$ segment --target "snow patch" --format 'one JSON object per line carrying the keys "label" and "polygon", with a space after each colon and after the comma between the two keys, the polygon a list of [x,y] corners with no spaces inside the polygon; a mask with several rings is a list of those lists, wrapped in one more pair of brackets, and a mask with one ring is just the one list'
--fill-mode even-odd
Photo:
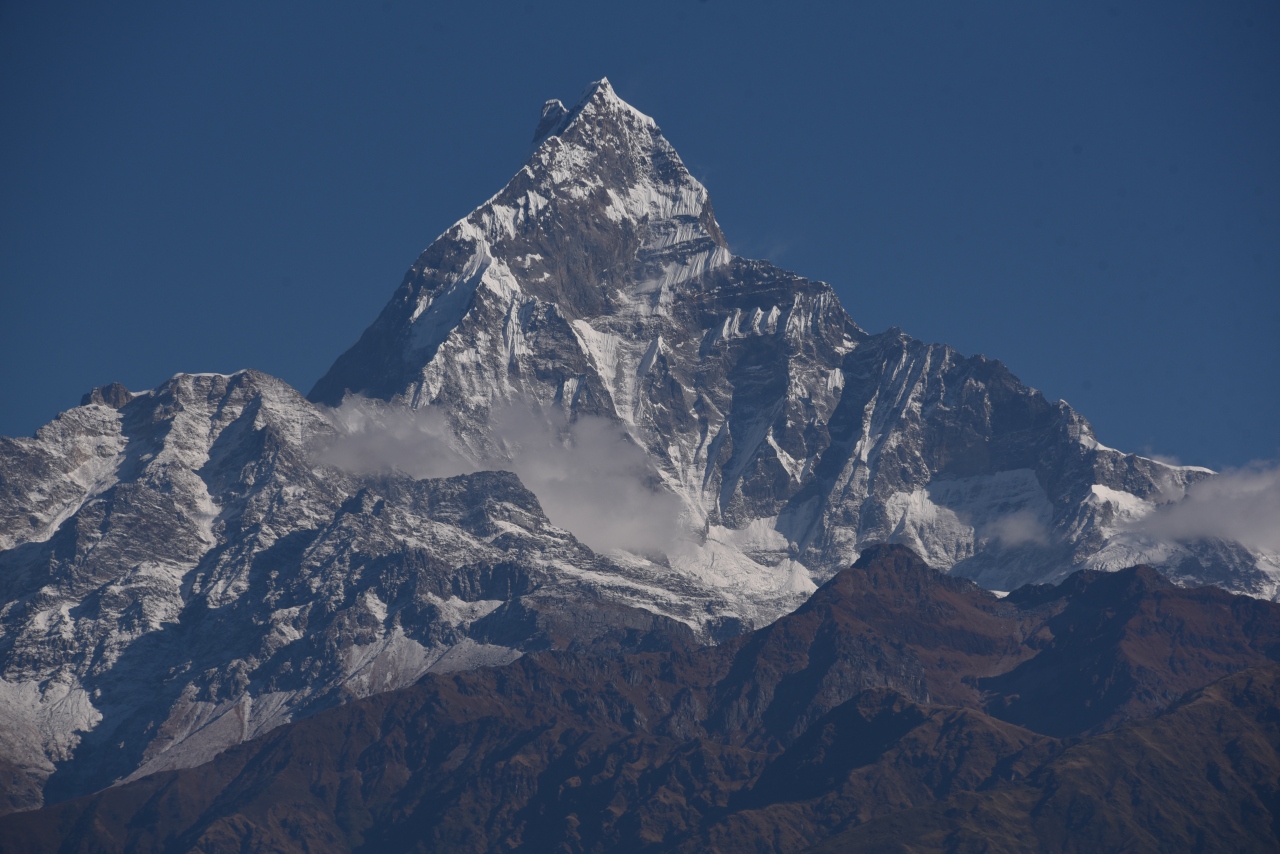
{"label": "snow patch", "polygon": [[1086,501],[1095,505],[1107,505],[1114,510],[1116,523],[1127,523],[1136,521],[1147,515],[1154,507],[1153,503],[1134,495],[1099,484],[1093,484],[1091,488],[1091,494]]}
{"label": "snow patch", "polygon": [[102,715],[94,706],[88,693],[76,683],[54,679],[43,684],[33,681],[10,682],[0,677],[0,739],[9,747],[17,748],[35,765],[53,770],[51,763],[68,760],[81,739],[78,733],[91,731],[102,719]]}
{"label": "snow patch", "polygon": [[470,638],[465,638],[452,647],[430,666],[428,673],[447,673],[478,668],[503,666],[517,660],[523,655],[521,651],[504,646],[478,643]]}
{"label": "snow patch", "polygon": [[597,374],[614,400],[616,409],[618,402],[619,361],[622,355],[623,339],[618,335],[597,330],[584,320],[576,319],[570,325],[582,351],[589,358],[596,370]]}

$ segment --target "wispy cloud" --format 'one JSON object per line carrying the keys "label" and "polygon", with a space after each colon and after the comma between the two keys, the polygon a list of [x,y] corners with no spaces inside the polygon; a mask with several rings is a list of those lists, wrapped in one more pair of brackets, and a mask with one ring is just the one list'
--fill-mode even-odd
{"label": "wispy cloud", "polygon": [[1252,548],[1280,554],[1280,465],[1273,463],[1256,463],[1243,468],[1224,472],[1193,484],[1181,500],[1161,505],[1152,513],[1135,524],[1135,531],[1164,540],[1176,542],[1210,538],[1234,540]]}
{"label": "wispy cloud", "polygon": [[495,412],[489,426],[502,451],[483,456],[468,453],[456,440],[442,413],[428,408],[416,411],[360,398],[350,398],[332,414],[340,434],[322,452],[324,461],[356,474],[395,471],[417,478],[452,476],[482,470],[512,470],[537,497],[549,519],[598,551],[621,549],[644,554],[666,551],[680,536],[681,501],[660,485],[645,455],[618,424],[601,418],[579,417],[571,423],[561,414],[517,405]]}
{"label": "wispy cloud", "polygon": [[1032,543],[1039,545],[1048,544],[1048,531],[1036,513],[1024,509],[1005,515],[993,520],[982,527],[980,533],[982,537],[999,540],[1005,547],[1010,547]]}
{"label": "wispy cloud", "polygon": [[329,412],[338,432],[334,440],[320,451],[323,462],[352,473],[362,475],[387,472],[398,472],[416,478],[446,477],[474,472],[484,467],[457,448],[452,432],[443,414],[436,410],[427,409],[416,411],[352,395],[340,407]]}

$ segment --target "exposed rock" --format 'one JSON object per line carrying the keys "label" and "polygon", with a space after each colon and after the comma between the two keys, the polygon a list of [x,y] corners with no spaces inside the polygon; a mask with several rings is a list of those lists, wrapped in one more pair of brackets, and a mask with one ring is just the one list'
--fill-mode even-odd
{"label": "exposed rock", "polygon": [[107,406],[113,409],[119,409],[129,402],[135,396],[119,382],[114,382],[108,385],[97,387],[82,397],[81,405],[100,404]]}

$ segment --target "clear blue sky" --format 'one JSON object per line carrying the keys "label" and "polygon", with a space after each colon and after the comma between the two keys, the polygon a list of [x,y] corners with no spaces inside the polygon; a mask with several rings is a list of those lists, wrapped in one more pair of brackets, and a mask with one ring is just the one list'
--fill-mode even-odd
{"label": "clear blue sky", "polygon": [[1218,467],[1280,456],[1280,4],[1269,2],[804,3],[656,0],[640,3],[74,3],[0,2],[0,382],[0,435],[28,434],[94,385],[115,381],[146,389],[178,371],[266,370],[305,391],[375,316],[421,248],[503,185],[522,162],[543,100],[575,98],[588,81],[608,75],[622,97],[654,117],[710,193],[733,249],[832,283],[856,321],[873,333],[895,325],[918,337],[999,358],[1028,383],[1084,412],[1105,444]]}

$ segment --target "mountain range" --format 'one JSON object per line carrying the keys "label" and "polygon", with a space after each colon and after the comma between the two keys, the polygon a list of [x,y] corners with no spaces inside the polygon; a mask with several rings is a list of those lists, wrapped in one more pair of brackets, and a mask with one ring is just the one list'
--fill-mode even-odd
{"label": "mountain range", "polygon": [[708,648],[676,639],[635,652],[551,651],[530,654],[505,667],[429,675],[416,685],[348,703],[231,749],[199,768],[159,773],[67,803],[0,819],[3,850],[596,852],[1003,851],[1274,851],[1280,836],[1280,605],[1207,588],[1177,588],[1149,567],[1075,574],[1063,584],[1026,587],[1002,600],[965,579],[939,574],[903,545],[870,547],[796,611],[764,628]]}
{"label": "mountain range", "polygon": [[[552,844],[583,851],[653,843],[731,849],[768,825],[777,850],[798,850],[839,833],[900,834],[894,815],[910,806],[912,833],[961,832],[1058,786],[1077,752],[1175,737],[1195,714],[1248,716],[1274,687],[1274,624],[1280,557],[1256,544],[1216,536],[1170,537],[1152,523],[1218,476],[1104,447],[1082,415],[1020,382],[1000,362],[856,325],[829,285],[732,254],[703,188],[655,125],[599,80],[573,105],[545,104],[528,161],[502,190],[435,240],[418,258],[379,316],[305,396],[265,373],[179,374],[150,392],[105,385],[29,438],[0,439],[0,812],[65,803],[5,824],[44,841],[100,830],[127,847],[271,846],[310,820],[336,851],[430,836],[459,850]],[[955,762],[955,781],[862,776],[884,801],[834,794],[854,770],[903,759],[911,735],[953,728],[988,747]],[[1178,645],[1175,664],[1129,646],[1128,609],[1158,601],[1203,630],[1192,645],[1158,619],[1156,635]],[[839,615],[862,612],[864,576],[893,588],[896,619],[867,636]],[[315,803],[290,800],[295,786],[255,768],[293,769],[307,750],[335,788]],[[815,768],[818,806],[781,807]],[[476,791],[480,766],[505,768],[501,790]],[[158,810],[153,837],[137,837],[134,809]],[[929,618],[968,608],[952,633]],[[396,754],[380,777],[357,764]],[[560,749],[583,736],[582,762]],[[689,778],[675,794],[652,781]],[[1275,746],[1266,721],[1250,737]]]}

